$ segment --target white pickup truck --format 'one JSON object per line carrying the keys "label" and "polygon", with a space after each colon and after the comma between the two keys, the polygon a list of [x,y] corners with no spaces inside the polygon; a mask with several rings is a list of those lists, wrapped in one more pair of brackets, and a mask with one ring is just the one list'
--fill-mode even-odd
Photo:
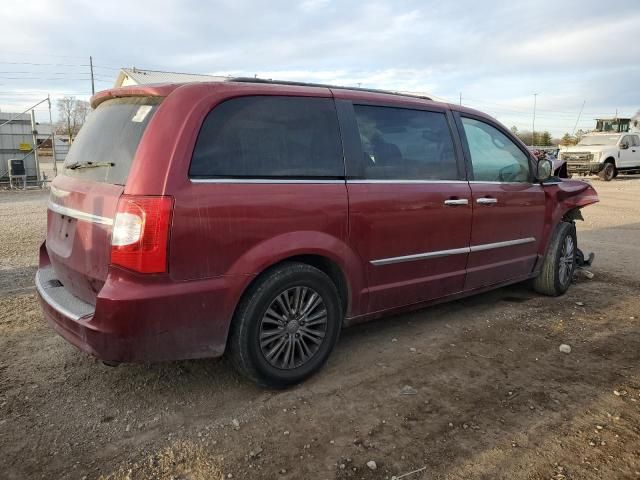
{"label": "white pickup truck", "polygon": [[596,174],[605,181],[610,181],[620,173],[640,173],[640,134],[633,132],[625,133],[593,133],[583,136],[578,145],[560,150],[560,160],[566,161],[568,175],[577,174],[585,175]]}

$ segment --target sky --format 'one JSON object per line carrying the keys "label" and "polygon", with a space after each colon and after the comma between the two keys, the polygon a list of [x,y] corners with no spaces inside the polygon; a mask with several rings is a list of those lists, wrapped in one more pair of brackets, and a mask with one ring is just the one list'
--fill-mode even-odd
{"label": "sky", "polygon": [[[514,125],[521,130],[532,130],[535,92],[536,104],[535,131],[549,130],[555,137],[577,129],[593,129],[595,117],[633,116],[640,107],[640,9],[623,2],[617,7],[601,0],[523,2],[460,0],[454,2],[398,0],[343,1],[325,0],[282,1],[233,0],[224,2],[187,0],[3,0],[0,24],[3,39],[0,49],[0,111],[21,111],[50,94],[56,119],[55,99],[67,94],[83,99],[90,98],[89,56],[93,57],[97,91],[112,87],[120,66],[192,73],[237,75],[338,84],[424,93],[468,106],[487,112],[509,127]],[[45,104],[37,108],[38,121],[45,121],[49,116]]]}

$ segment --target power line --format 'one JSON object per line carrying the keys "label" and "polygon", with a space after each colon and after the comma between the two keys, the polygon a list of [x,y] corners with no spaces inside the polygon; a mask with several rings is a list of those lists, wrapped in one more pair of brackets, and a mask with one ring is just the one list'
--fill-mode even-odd
{"label": "power line", "polygon": [[[2,91],[0,91],[0,94],[14,95],[16,96],[20,95],[33,96],[37,96],[39,97],[49,92],[48,90],[32,90],[34,91],[26,92]],[[65,95],[68,93],[61,93],[59,94]],[[79,94],[81,93],[77,93],[75,94]]]}
{"label": "power line", "polygon": [[122,67],[107,66],[97,65],[94,64],[94,68],[113,70],[114,70],[118,71],[122,69]]}
{"label": "power line", "polygon": [[[531,115],[531,111],[510,109],[499,107],[484,106],[480,107],[474,107],[473,104],[467,104],[467,106],[487,111],[494,111],[501,112],[515,116],[523,116],[527,117]],[[551,111],[536,109],[536,115],[541,118],[552,118],[558,120],[572,120],[576,117],[577,113],[571,114],[556,113]],[[609,113],[600,113],[588,112],[585,114],[594,117],[602,117],[612,115]]]}
{"label": "power line", "polygon": [[14,77],[0,76],[0,79],[13,80],[27,80],[50,81],[86,81],[90,79],[90,77],[78,78],[73,78],[57,77],[53,78],[35,77]]}
{"label": "power line", "polygon": [[12,71],[0,71],[0,74],[36,74],[59,75],[68,75],[83,74],[85,73],[77,72],[61,72],[39,71],[25,71],[27,70],[20,71],[16,71],[10,70]]}
{"label": "power line", "polygon": [[[0,61],[0,65],[18,65],[41,66],[49,66],[72,67],[90,67],[90,64],[80,64],[58,63],[48,63],[26,62],[10,62]],[[120,70],[120,67],[101,65],[94,65],[94,68],[97,68],[111,70]]]}
{"label": "power line", "polygon": [[[471,103],[475,103],[487,105],[496,105],[499,107],[506,107],[511,111],[526,113],[530,114],[530,110],[524,109],[526,108],[520,109],[504,103],[488,102],[484,100],[480,100],[467,98],[465,99],[471,101]],[[572,112],[555,110],[541,109],[537,108],[537,112],[544,112],[549,113],[569,116],[574,119],[577,114],[579,109]],[[593,112],[583,112],[583,114],[590,115],[602,115],[601,113],[597,113]],[[611,115],[608,113],[604,115]]]}
{"label": "power line", "polygon": [[52,66],[73,67],[88,67],[88,64],[79,64],[57,63],[46,63],[26,62],[0,62],[0,64],[9,65],[20,65],[43,66]]}
{"label": "power line", "polygon": [[45,53],[29,52],[31,53],[21,52],[11,52],[3,51],[2,53],[6,55],[20,55],[25,56],[23,55],[34,56],[42,56],[60,58],[86,58],[86,56],[68,55],[53,54]]}

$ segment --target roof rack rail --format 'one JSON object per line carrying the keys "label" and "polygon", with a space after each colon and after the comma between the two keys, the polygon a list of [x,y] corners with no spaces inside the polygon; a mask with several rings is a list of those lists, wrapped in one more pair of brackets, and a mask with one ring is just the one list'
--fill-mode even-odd
{"label": "roof rack rail", "polygon": [[429,100],[434,100],[430,97],[421,95],[405,93],[387,90],[356,87],[351,87],[327,84],[294,81],[266,79],[253,77],[229,77],[227,81],[234,82],[271,84],[278,85],[302,86],[328,88],[356,91],[374,93],[380,93]]}

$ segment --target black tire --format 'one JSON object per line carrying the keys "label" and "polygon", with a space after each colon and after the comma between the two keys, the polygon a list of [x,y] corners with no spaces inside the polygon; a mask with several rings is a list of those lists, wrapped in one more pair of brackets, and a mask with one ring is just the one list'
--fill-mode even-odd
{"label": "black tire", "polygon": [[606,181],[610,181],[614,179],[617,175],[617,170],[614,164],[610,162],[606,162],[602,170],[598,174],[601,180]]}
{"label": "black tire", "polygon": [[[234,315],[228,345],[228,353],[232,362],[240,373],[261,386],[281,388],[298,383],[315,373],[325,364],[338,339],[343,319],[341,301],[335,285],[325,273],[307,264],[290,262],[278,266],[262,274],[244,295]],[[304,321],[318,324],[317,320],[310,320],[311,316],[322,315],[323,305],[326,312],[326,322],[321,325],[324,330],[314,330],[314,336],[324,333],[319,345],[308,336],[309,329],[318,327],[305,326]],[[320,306],[312,308],[304,315],[304,307],[311,298],[318,301],[314,294],[320,297]],[[269,360],[268,355],[275,348],[289,348],[293,351],[291,360],[287,361],[290,350],[282,351]],[[282,308],[278,298],[297,311],[293,313]],[[307,349],[317,349],[307,359],[303,357],[310,352],[303,349],[303,342]],[[307,299],[302,301],[294,296],[299,292],[307,292],[300,294]],[[277,342],[288,342],[291,346],[279,347]],[[290,320],[282,320],[288,315],[292,315]]]}
{"label": "black tire", "polygon": [[[539,275],[533,280],[533,289],[539,293],[550,296],[558,296],[564,294],[568,289],[571,283],[576,263],[577,241],[575,226],[571,223],[561,221],[555,230],[543,261],[542,268]],[[568,244],[572,245],[572,253],[567,252]],[[562,263],[565,263],[565,269],[562,268]]]}

